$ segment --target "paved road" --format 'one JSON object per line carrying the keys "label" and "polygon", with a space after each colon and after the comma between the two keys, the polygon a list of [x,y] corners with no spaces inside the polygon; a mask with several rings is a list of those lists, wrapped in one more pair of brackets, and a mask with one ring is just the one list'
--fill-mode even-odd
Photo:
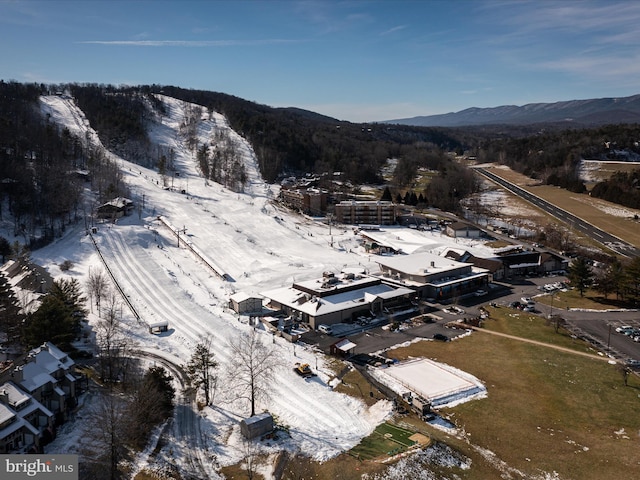
{"label": "paved road", "polygon": [[[537,314],[548,318],[551,315],[559,315],[566,320],[569,326],[575,333],[591,342],[597,348],[604,352],[608,352],[614,357],[620,360],[633,359],[640,360],[640,343],[633,342],[631,338],[615,332],[615,327],[627,324],[640,327],[640,310],[604,311],[567,310],[538,301],[536,304]],[[539,287],[546,284],[566,280],[566,276],[523,278],[518,282],[495,293],[496,297],[486,301],[494,301],[498,305],[506,308],[512,301],[519,301],[522,296],[531,297],[536,300],[535,296],[541,294]],[[473,308],[467,307],[468,311],[473,312]]]}
{"label": "paved road", "polygon": [[539,208],[575,229],[581,232],[596,241],[606,246],[615,252],[625,257],[632,258],[640,256],[640,249],[601,229],[541,198],[514,184],[509,182],[485,168],[475,167],[475,171]]}
{"label": "paved road", "polygon": [[[180,391],[176,392],[176,402],[172,425],[172,434],[167,435],[166,431],[162,432],[169,437],[163,441],[168,443],[173,442],[182,447],[183,454],[180,473],[185,480],[199,480],[212,477],[205,466],[211,464],[210,459],[202,458],[204,444],[200,427],[200,418],[197,413],[196,398],[195,393],[188,387],[189,379],[183,367],[175,361],[167,357],[145,349],[134,352],[135,356],[156,362],[162,365],[180,383]],[[176,446],[175,453],[179,450]]]}

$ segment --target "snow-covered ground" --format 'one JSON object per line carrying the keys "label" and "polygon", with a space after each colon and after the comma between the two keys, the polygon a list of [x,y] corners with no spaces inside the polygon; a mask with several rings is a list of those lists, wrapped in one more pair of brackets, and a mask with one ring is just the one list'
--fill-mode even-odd
{"label": "snow-covered ground", "polygon": [[[152,142],[173,149],[178,175],[172,178],[173,189],[165,189],[159,173],[117,158],[137,206],[134,213],[113,223],[99,223],[93,238],[118,282],[143,321],[138,322],[125,305],[122,310],[123,324],[139,346],[186,364],[197,343],[210,336],[223,383],[224,373],[233,362],[229,341],[253,328],[227,308],[229,296],[238,291],[253,293],[288,285],[293,281],[318,277],[326,270],[337,272],[347,266],[374,265],[350,229],[336,229],[280,210],[269,201],[277,194],[277,187],[262,182],[253,151],[247,142],[230,128],[222,116],[208,113],[203,107],[198,129],[199,144],[214,142],[214,136],[222,132],[241,154],[249,179],[244,193],[236,193],[201,177],[196,167],[195,153],[185,147],[179,132],[181,123],[192,106],[168,97],[162,97],[170,112],[151,127]],[[293,345],[260,329],[265,342],[272,344],[281,363],[274,376],[270,397],[258,404],[258,412],[267,409],[289,428],[292,438],[274,446],[307,455],[321,462],[356,445],[391,413],[391,403],[382,400],[370,408],[357,399],[335,392],[330,384],[333,376],[322,354],[309,347]],[[199,448],[214,454],[220,466],[236,463],[244,456],[238,422],[249,414],[249,403],[232,398],[222,382],[216,394],[214,407],[205,407],[200,416],[203,441]],[[84,285],[89,270],[104,268],[90,236],[80,225],[53,244],[32,254],[34,261],[44,266],[55,276],[71,276]],[[44,109],[54,121],[67,127],[80,138],[99,142],[82,113],[69,98],[49,96],[42,99]],[[295,361],[317,366],[318,378],[305,381],[292,371]],[[59,438],[51,447],[61,453],[73,453],[77,447],[72,434]],[[169,332],[161,335],[149,335],[146,325],[165,320],[169,322]],[[231,281],[222,280],[186,247],[187,243],[219,271],[225,273]],[[426,245],[437,243],[439,248],[447,241],[440,235],[421,232]],[[58,265],[70,259],[74,266],[70,271],[62,272]]]}

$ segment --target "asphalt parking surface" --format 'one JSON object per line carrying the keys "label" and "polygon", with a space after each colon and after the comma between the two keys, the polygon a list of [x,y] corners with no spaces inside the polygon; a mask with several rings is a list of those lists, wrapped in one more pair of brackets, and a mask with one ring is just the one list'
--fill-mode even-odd
{"label": "asphalt parking surface", "polygon": [[[354,354],[367,354],[382,351],[391,347],[420,338],[433,340],[434,334],[441,334],[451,338],[464,334],[465,330],[450,328],[444,326],[449,322],[477,317],[480,313],[480,308],[493,303],[500,308],[507,308],[512,301],[520,301],[521,297],[535,297],[541,294],[539,287],[547,284],[567,280],[562,276],[549,276],[517,279],[511,283],[497,283],[492,285],[487,295],[479,296],[471,295],[460,299],[456,304],[463,312],[452,314],[444,312],[449,305],[444,304],[428,305],[424,312],[437,317],[433,323],[420,323],[415,326],[410,326],[398,331],[390,331],[379,326],[362,331],[348,333],[344,335],[357,345],[354,350]],[[563,316],[572,332],[592,343],[594,347],[622,361],[630,359],[640,360],[640,342],[635,342],[630,338],[615,331],[616,326],[629,325],[640,327],[640,312],[636,310],[597,312],[553,309],[547,305],[537,303],[535,314],[545,316],[552,314]],[[326,335],[319,332],[309,332],[301,339],[307,343],[316,344],[321,350],[328,352],[331,345],[343,337]]]}

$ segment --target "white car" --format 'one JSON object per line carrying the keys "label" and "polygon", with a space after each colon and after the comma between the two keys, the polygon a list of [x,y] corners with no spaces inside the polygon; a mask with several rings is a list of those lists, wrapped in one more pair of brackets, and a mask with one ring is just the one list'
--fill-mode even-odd
{"label": "white car", "polygon": [[533,305],[536,303],[529,297],[521,297],[521,302],[526,305]]}
{"label": "white car", "polygon": [[331,326],[324,324],[322,324],[318,326],[318,330],[323,333],[330,335],[332,334],[332,330]]}
{"label": "white car", "polygon": [[618,327],[614,330],[618,333],[622,333],[625,331],[631,330],[633,327],[629,325],[624,325],[619,327]]}

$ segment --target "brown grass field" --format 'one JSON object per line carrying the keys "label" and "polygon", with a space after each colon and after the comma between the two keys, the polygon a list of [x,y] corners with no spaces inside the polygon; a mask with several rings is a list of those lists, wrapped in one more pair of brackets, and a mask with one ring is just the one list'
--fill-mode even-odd
{"label": "brown grass field", "polygon": [[[428,435],[432,440],[446,443],[472,459],[472,469],[463,471],[443,470],[440,478],[457,478],[465,480],[482,480],[496,478],[514,478],[574,480],[614,480],[640,477],[640,417],[638,413],[640,394],[640,378],[631,375],[626,386],[620,369],[595,352],[590,345],[573,338],[561,329],[559,333],[541,317],[529,314],[514,314],[514,309],[492,308],[483,330],[451,342],[423,341],[392,350],[389,355],[395,358],[429,357],[473,374],[485,383],[488,393],[486,398],[468,402],[440,412],[455,422],[460,430],[455,436],[436,429],[411,415],[395,417],[390,421],[410,431]],[[385,468],[378,459],[367,460],[345,454],[321,464],[299,457],[288,459],[282,479],[310,478],[356,480],[364,473],[382,473]],[[346,384],[338,389],[371,404],[369,383],[355,370],[344,377]],[[244,478],[238,466],[224,470],[232,478]],[[374,388],[374,401],[382,396]],[[555,471],[558,477],[543,477]],[[522,338],[541,343],[527,343]],[[376,439],[365,440],[365,446]],[[489,332],[511,335],[506,337]]]}
{"label": "brown grass field", "polygon": [[640,223],[631,216],[627,217],[615,216],[608,212],[624,209],[640,215],[640,210],[629,209],[615,204],[591,197],[587,194],[577,194],[550,185],[541,185],[535,180],[506,168],[492,168],[493,173],[564,209],[590,223],[640,248]]}
{"label": "brown grass field", "polygon": [[[640,418],[638,414],[640,391],[640,379],[631,376],[626,387],[618,367],[600,359],[592,359],[568,352],[479,332],[452,342],[422,342],[394,350],[392,355],[397,358],[428,356],[471,373],[484,381],[488,391],[487,398],[466,403],[447,411],[458,426],[463,427],[469,442],[495,453],[498,458],[532,478],[542,472],[558,472],[561,479],[598,480],[640,478],[639,446]],[[562,333],[558,334],[542,318],[530,315],[511,316],[512,310],[503,308],[492,310],[491,318],[485,325],[487,329],[581,351],[592,352],[589,346]],[[487,478],[472,470],[466,479]]]}

